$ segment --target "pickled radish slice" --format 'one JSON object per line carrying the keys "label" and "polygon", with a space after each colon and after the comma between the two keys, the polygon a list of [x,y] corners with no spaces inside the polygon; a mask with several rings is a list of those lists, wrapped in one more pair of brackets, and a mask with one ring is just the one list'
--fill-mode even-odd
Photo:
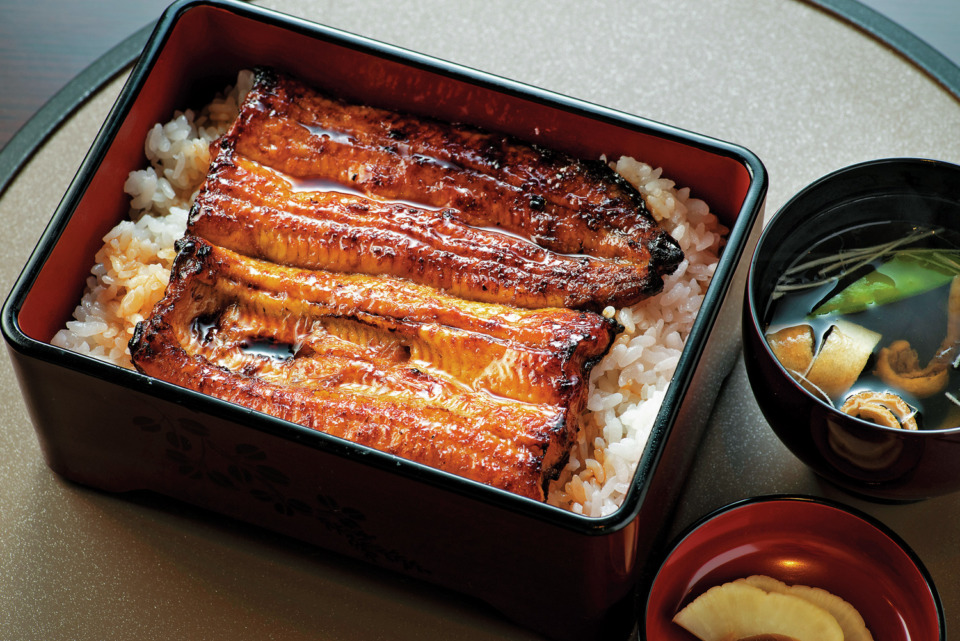
{"label": "pickled radish slice", "polygon": [[794,595],[768,592],[742,581],[736,581],[713,587],[702,594],[676,614],[673,621],[687,630],[703,641],[723,641],[767,634],[779,634],[801,641],[844,641],[843,631],[836,619],[826,610]]}
{"label": "pickled radish slice", "polygon": [[860,614],[850,603],[826,590],[819,588],[802,585],[789,585],[772,577],[761,575],[755,575],[739,580],[765,591],[797,596],[829,612],[837,621],[843,631],[844,641],[873,641],[873,637]]}

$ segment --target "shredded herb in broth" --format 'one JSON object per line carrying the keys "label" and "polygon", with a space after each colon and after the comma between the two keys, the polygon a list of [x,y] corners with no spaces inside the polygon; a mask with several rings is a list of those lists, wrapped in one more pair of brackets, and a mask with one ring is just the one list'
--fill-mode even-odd
{"label": "shredded herb in broth", "polygon": [[[905,245],[909,246],[934,235],[936,230],[917,230],[910,235],[893,241],[862,248],[847,248],[835,253],[798,263],[786,270],[779,280],[774,291],[773,297],[777,298],[789,292],[814,288],[832,282],[837,282],[844,276],[870,264],[884,259],[892,254],[909,252],[913,253],[931,251],[922,249],[906,250],[897,250]],[[956,264],[956,269],[960,270],[960,264]],[[811,272],[815,275],[812,279]]]}

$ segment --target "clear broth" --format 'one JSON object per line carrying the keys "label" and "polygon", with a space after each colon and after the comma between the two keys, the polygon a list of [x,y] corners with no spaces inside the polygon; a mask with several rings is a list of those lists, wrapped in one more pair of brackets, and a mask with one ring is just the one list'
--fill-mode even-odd
{"label": "clear broth", "polygon": [[[921,369],[931,360],[939,349],[947,331],[949,283],[919,294],[881,305],[868,305],[865,310],[846,314],[834,312],[820,316],[813,316],[812,311],[850,284],[889,259],[890,254],[883,259],[873,261],[845,276],[807,289],[772,297],[767,310],[766,332],[771,333],[785,327],[807,324],[813,329],[816,353],[825,335],[837,319],[842,319],[879,333],[881,338],[855,384],[839,398],[831,399],[838,408],[848,396],[863,391],[891,391],[917,410],[917,421],[919,429],[943,429],[960,426],[960,407],[946,395],[960,398],[960,373],[952,364],[948,366],[949,382],[944,391],[922,399],[885,383],[874,372],[878,351],[897,340],[907,340],[918,355]],[[937,249],[960,252],[960,234],[943,228],[923,227],[905,223],[881,223],[853,227],[824,238],[790,264],[785,273],[797,266],[855,248],[871,247],[919,233],[927,234],[922,240],[900,247]],[[782,276],[778,286],[788,280],[792,283],[813,283],[812,270],[808,270],[786,279]]]}

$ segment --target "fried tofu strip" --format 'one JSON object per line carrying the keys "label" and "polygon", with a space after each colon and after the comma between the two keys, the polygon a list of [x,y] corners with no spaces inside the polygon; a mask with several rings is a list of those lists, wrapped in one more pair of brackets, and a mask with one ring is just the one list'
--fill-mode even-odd
{"label": "fried tofu strip", "polygon": [[189,236],[181,240],[166,295],[150,318],[140,323],[129,346],[135,367],[146,374],[342,438],[542,501],[545,487],[565,463],[585,401],[590,368],[608,349],[619,327],[597,314],[563,309],[527,310],[462,300],[401,279],[290,268],[252,259]]}
{"label": "fried tofu strip", "polygon": [[683,257],[677,243],[651,218],[639,193],[601,162],[587,163],[494,134],[331,99],[288,77],[261,70],[234,126],[217,144],[210,173],[191,212],[189,232],[244,254],[302,267],[390,274],[442,289],[461,298],[529,307],[564,307],[594,309],[632,304],[662,289],[662,275],[672,272]]}

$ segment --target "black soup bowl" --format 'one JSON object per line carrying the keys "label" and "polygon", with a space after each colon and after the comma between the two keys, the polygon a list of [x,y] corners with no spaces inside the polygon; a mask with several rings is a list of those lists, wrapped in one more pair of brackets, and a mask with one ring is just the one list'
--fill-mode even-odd
{"label": "black soup bowl", "polygon": [[[960,405],[915,430],[888,426],[840,411],[841,400],[832,401],[809,390],[779,361],[765,336],[773,314],[772,296],[780,276],[814,245],[847,229],[894,225],[893,239],[909,237],[917,229],[944,228],[946,236],[960,232],[960,166],[936,160],[897,158],[871,161],[838,170],[809,185],[783,206],[763,230],[750,266],[744,300],[742,329],[746,370],[760,409],[780,440],[819,476],[851,493],[865,498],[891,502],[916,501],[960,490],[960,424]],[[931,330],[922,330],[934,343],[947,342],[946,310],[927,309],[925,302],[917,302],[919,318],[932,317]],[[960,400],[960,373],[955,352],[946,368],[949,381],[945,391]],[[876,370],[880,350],[898,337],[882,335],[870,354],[863,371]],[[917,348],[920,369],[933,357]],[[908,392],[905,401],[911,409],[917,407]],[[859,324],[856,312],[847,318]],[[855,274],[848,276],[847,284],[857,279]],[[846,250],[842,241],[833,244]]]}

